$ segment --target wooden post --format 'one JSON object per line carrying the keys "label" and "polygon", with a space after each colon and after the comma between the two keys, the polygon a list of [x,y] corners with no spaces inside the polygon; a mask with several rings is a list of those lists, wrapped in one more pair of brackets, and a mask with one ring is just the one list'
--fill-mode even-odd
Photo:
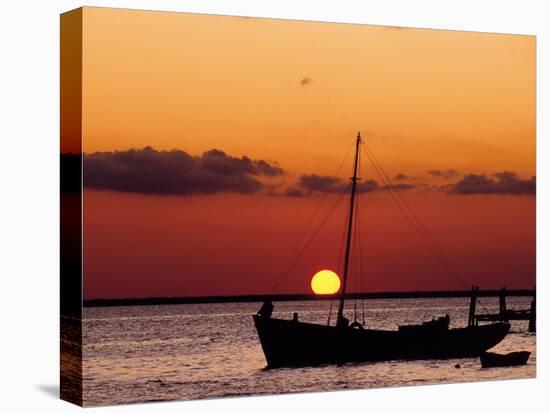
{"label": "wooden post", "polygon": [[499,301],[499,307],[500,321],[507,321],[506,314],[506,289],[507,288],[503,287],[500,292]]}
{"label": "wooden post", "polygon": [[475,314],[476,305],[477,297],[476,286],[472,285],[471,296],[469,311],[468,324],[468,326],[474,326]]}
{"label": "wooden post", "polygon": [[531,332],[536,332],[536,290],[531,303],[531,305],[529,318],[529,322],[528,331]]}
{"label": "wooden post", "polygon": [[477,318],[475,314],[476,307],[478,299],[479,291],[479,287],[480,286],[476,285],[475,290],[475,295],[474,312],[474,320],[476,327],[479,323],[479,321]]}

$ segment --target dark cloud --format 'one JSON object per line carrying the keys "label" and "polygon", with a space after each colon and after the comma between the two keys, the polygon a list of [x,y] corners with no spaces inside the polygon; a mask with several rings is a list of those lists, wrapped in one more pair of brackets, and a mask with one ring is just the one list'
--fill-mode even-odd
{"label": "dark cloud", "polygon": [[428,174],[432,175],[433,177],[440,178],[445,178],[445,179],[458,175],[458,172],[454,169],[449,169],[445,170],[432,170],[428,171]]}
{"label": "dark cloud", "polygon": [[274,166],[263,160],[257,160],[256,163],[257,167],[261,173],[267,176],[276,176],[283,175],[284,173],[283,169],[279,167],[275,166]]}
{"label": "dark cloud", "polygon": [[388,185],[387,185],[383,188],[387,189],[391,188],[391,189],[399,191],[409,190],[413,189],[417,187],[415,184],[408,184],[402,183],[400,184],[395,184],[390,186]]}
{"label": "dark cloud", "polygon": [[341,193],[347,191],[349,187],[348,184],[337,178],[326,176],[322,176],[314,174],[309,175],[302,175],[300,178],[297,186],[303,190],[307,193],[315,192],[334,193]]}
{"label": "dark cloud", "polygon": [[259,192],[265,185],[259,180],[260,176],[278,176],[284,173],[282,169],[263,160],[253,160],[246,156],[239,158],[230,156],[220,150],[214,149],[206,152],[201,156],[192,156],[182,150],[158,151],[150,147],[142,149],[131,149],[126,151],[100,152],[84,155],[84,185],[91,188],[147,194],[179,195],[210,194],[224,192],[249,194]]}
{"label": "dark cloud", "polygon": [[380,188],[377,182],[373,180],[367,180],[358,184],[358,190],[362,192],[370,192],[379,190]]}
{"label": "dark cloud", "polygon": [[448,187],[447,191],[454,194],[516,194],[535,195],[536,191],[536,179],[534,176],[528,179],[520,179],[515,172],[504,171],[493,175],[494,178],[488,177],[484,174],[468,174],[456,183]]}
{"label": "dark cloud", "polygon": [[[379,185],[376,181],[370,180],[358,182],[358,190],[362,192],[369,192],[387,190],[404,191],[413,190],[438,191],[453,194],[535,194],[536,190],[535,176],[529,179],[522,179],[512,172],[504,171],[489,176],[485,175],[467,174],[457,182],[443,185],[435,185],[423,183],[394,183],[390,185]],[[320,193],[344,193],[350,191],[350,183],[342,179],[326,176],[312,174],[310,175],[302,175],[296,184],[286,188],[285,195],[294,197],[307,196]],[[436,177],[448,178],[458,173],[454,169],[434,172]],[[398,174],[395,180],[404,180],[404,174]]]}
{"label": "dark cloud", "polygon": [[410,177],[404,174],[400,173],[395,176],[395,180],[403,180],[410,179],[413,177]]}
{"label": "dark cloud", "polygon": [[300,197],[305,196],[307,195],[305,191],[302,189],[296,186],[292,186],[287,188],[284,194],[290,197]]}
{"label": "dark cloud", "polygon": [[202,157],[202,167],[208,171],[226,175],[245,174],[273,176],[282,175],[283,173],[281,168],[271,165],[263,160],[253,161],[246,156],[239,158],[232,157],[227,155],[221,150],[214,149],[204,153]]}
{"label": "dark cloud", "polygon": [[301,79],[300,84],[302,86],[307,86],[312,84],[313,83],[313,79],[309,77],[305,77]]}
{"label": "dark cloud", "polygon": [[[286,195],[295,197],[311,195],[317,193],[344,193],[350,191],[350,183],[338,178],[313,174],[309,175],[302,175],[299,180],[295,185],[291,186],[286,189]],[[364,193],[383,189],[386,187],[380,187],[376,181],[370,180],[358,182],[357,190]],[[407,184],[403,184],[403,186],[408,186]]]}

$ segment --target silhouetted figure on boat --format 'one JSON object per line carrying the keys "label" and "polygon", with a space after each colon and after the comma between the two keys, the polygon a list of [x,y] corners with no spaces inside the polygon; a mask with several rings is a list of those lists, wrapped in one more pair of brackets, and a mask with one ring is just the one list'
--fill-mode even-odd
{"label": "silhouetted figure on boat", "polygon": [[260,317],[268,319],[271,317],[274,307],[271,300],[269,298],[265,300],[264,301],[261,307],[257,313]]}
{"label": "silhouetted figure on boat", "polygon": [[342,316],[337,319],[337,327],[340,327],[345,328],[349,326],[349,319],[343,316]]}
{"label": "silhouetted figure on boat", "polygon": [[444,317],[440,317],[436,319],[435,320],[435,316],[430,322],[425,322],[424,321],[423,326],[431,328],[435,330],[447,331],[449,329],[450,317],[447,313]]}
{"label": "silhouetted figure on boat", "polygon": [[422,323],[425,326],[439,327],[445,330],[447,330],[449,326],[450,321],[450,317],[447,313],[444,317],[440,317],[437,319],[433,316],[432,321]]}
{"label": "silhouetted figure on boat", "polygon": [[416,332],[418,333],[425,332],[423,333],[430,332],[434,333],[439,332],[447,332],[449,329],[450,317],[447,313],[444,317],[440,317],[436,319],[435,317],[431,320],[418,325],[402,325],[398,326],[398,331],[405,333],[412,333]]}

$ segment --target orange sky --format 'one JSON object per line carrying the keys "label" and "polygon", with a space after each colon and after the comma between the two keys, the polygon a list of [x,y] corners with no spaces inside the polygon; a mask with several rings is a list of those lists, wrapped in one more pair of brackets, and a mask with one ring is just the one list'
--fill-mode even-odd
{"label": "orange sky", "polygon": [[[291,170],[330,173],[347,148],[347,141],[360,129],[387,165],[422,171],[428,166],[436,168],[448,167],[480,171],[510,169],[524,175],[535,175],[535,37],[387,27],[173,13],[86,8],[84,14],[84,151],[110,150],[151,145],[158,149],[182,148],[193,154],[218,147],[232,154],[275,159]],[[311,84],[300,86],[303,78],[311,78]]]}
{"label": "orange sky", "polygon": [[[302,174],[333,175],[359,129],[390,175],[407,174],[418,184],[440,185],[451,181],[432,178],[426,171],[456,169],[455,182],[467,173],[488,174],[511,170],[523,179],[535,175],[535,37],[356,25],[91,8],[83,9],[83,150],[88,153],[154,146],[155,150],[181,149],[194,156],[215,148],[235,157],[246,156],[282,167],[286,174],[271,181],[279,184],[294,181]],[[257,195],[172,196],[129,194],[88,189],[85,198],[85,297],[166,296],[270,292],[278,265],[287,262],[290,249],[319,200],[315,197],[294,198]],[[411,191],[404,193],[467,279],[489,287],[533,287],[535,280],[535,198],[528,195],[451,195],[439,192]],[[448,280],[399,216],[389,197],[377,192],[368,198],[376,207],[371,239],[368,290],[398,290],[463,288]],[[336,223],[322,244],[301,263],[285,291],[307,291],[312,273],[335,249],[332,243],[341,233]],[[348,176],[352,164],[346,165],[342,178]],[[365,178],[379,180],[371,170]],[[394,261],[395,253],[408,260]]]}

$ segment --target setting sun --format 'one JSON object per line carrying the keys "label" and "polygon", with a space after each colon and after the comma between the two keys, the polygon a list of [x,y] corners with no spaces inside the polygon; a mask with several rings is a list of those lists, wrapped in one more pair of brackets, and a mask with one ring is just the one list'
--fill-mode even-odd
{"label": "setting sun", "polygon": [[311,281],[311,287],[314,293],[319,295],[328,294],[333,294],[337,292],[340,288],[340,279],[338,275],[334,272],[330,270],[321,270],[314,275]]}

